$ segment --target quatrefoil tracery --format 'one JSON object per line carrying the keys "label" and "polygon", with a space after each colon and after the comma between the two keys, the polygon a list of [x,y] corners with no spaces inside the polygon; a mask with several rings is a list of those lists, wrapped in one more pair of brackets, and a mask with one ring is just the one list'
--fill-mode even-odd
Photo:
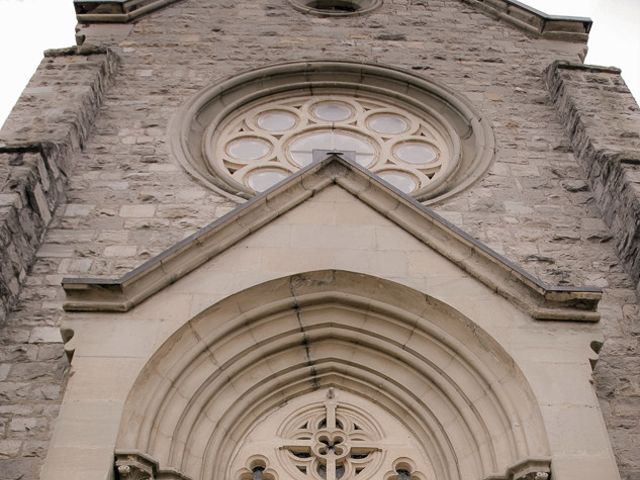
{"label": "quatrefoil tracery", "polygon": [[313,410],[296,417],[292,423],[290,428],[283,432],[286,439],[280,449],[284,454],[287,461],[296,468],[299,474],[318,480],[333,480],[357,478],[365,478],[364,472],[375,464],[380,450],[379,443],[380,439],[375,428],[362,418],[357,418],[349,409],[342,406],[333,398],[333,393],[329,392],[328,398],[320,409]]}
{"label": "quatrefoil tracery", "polygon": [[374,404],[366,406],[368,401],[350,393],[329,388],[309,395],[314,397],[311,401],[295,401],[267,417],[248,434],[248,442],[242,446],[237,458],[240,460],[237,480],[275,480],[279,477],[288,480],[425,480],[432,477],[433,469],[424,461],[425,457],[405,426]]}
{"label": "quatrefoil tracery", "polygon": [[240,480],[278,480],[277,472],[270,467],[268,459],[261,455],[255,455],[247,460],[246,464],[240,471],[238,476]]}

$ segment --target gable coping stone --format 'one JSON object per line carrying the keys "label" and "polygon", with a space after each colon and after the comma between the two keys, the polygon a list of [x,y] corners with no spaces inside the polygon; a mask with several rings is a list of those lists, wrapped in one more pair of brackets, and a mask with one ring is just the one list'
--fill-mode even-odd
{"label": "gable coping stone", "polygon": [[593,20],[587,17],[551,15],[545,13],[516,0],[461,0],[465,3],[476,6],[491,15],[501,19],[531,34],[547,39],[587,43]]}
{"label": "gable coping stone", "polygon": [[61,282],[68,298],[63,306],[66,311],[99,311],[126,312],[165,287],[170,285],[238,242],[331,185],[337,184],[497,293],[539,320],[598,321],[597,305],[602,296],[602,290],[594,287],[551,287],[492,250],[434,212],[355,163],[333,154],[322,161],[312,164],[215,221],[120,278],[64,278]]}

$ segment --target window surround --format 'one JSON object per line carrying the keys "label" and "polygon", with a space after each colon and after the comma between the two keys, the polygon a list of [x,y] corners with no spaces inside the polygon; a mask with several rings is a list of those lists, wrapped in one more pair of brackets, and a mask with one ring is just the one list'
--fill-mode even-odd
{"label": "window surround", "polygon": [[459,140],[460,150],[455,169],[447,175],[441,175],[428,185],[413,192],[414,199],[428,203],[434,203],[461,192],[483,176],[492,163],[495,152],[494,135],[488,121],[479,114],[467,99],[448,88],[433,81],[398,69],[377,65],[338,61],[311,61],[281,64],[249,71],[205,88],[185,104],[172,118],[168,132],[171,151],[174,157],[191,175],[211,189],[235,201],[251,198],[255,194],[249,189],[242,189],[210,167],[209,135],[241,109],[264,98],[279,95],[309,95],[326,89],[385,98],[387,102],[394,100],[404,107],[423,113],[427,118],[436,118],[450,129],[453,136]]}
{"label": "window surround", "polygon": [[[337,17],[341,17],[363,15],[369,13],[382,5],[383,0],[289,0],[290,4],[297,10],[306,13],[322,16]],[[342,10],[333,10],[329,8],[331,6],[353,7],[354,11]],[[328,5],[324,8],[322,4]]]}
{"label": "window surround", "polygon": [[[223,178],[236,189],[251,194],[265,190],[282,179],[315,161],[325,158],[328,152],[340,151],[405,193],[415,193],[429,189],[432,182],[455,171],[460,157],[460,139],[438,112],[421,111],[401,105],[399,100],[347,90],[317,88],[312,95],[296,95],[292,92],[267,97],[244,107],[218,125],[213,125],[206,131],[203,144],[209,165],[217,176]],[[257,180],[262,185],[253,185]]]}

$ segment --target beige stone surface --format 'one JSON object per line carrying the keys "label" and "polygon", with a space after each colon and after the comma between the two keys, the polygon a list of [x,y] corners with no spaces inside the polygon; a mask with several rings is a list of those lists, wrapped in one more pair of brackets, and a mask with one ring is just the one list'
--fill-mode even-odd
{"label": "beige stone surface", "polygon": [[[110,276],[123,274],[236,206],[196,183],[175,164],[167,148],[166,127],[174,112],[198,90],[247,69],[282,62],[317,58],[346,59],[388,65],[439,81],[467,97],[492,125],[496,136],[496,162],[485,177],[460,195],[436,206],[438,213],[552,285],[598,285],[606,290],[599,308],[605,341],[594,380],[624,480],[635,479],[639,475],[638,368],[638,307],[633,282],[616,255],[618,223],[611,230],[602,228],[598,189],[592,192],[572,150],[572,143],[542,78],[544,69],[554,60],[577,62],[584,53],[584,44],[537,39],[458,0],[423,2],[389,1],[367,17],[329,19],[304,15],[280,0],[245,0],[224,4],[191,0],[176,3],[121,28],[88,27],[86,42],[107,45],[117,50],[122,66],[98,53],[82,56],[67,54],[46,58],[2,133],[3,142],[64,142],[66,189],[43,237],[44,245],[33,258],[35,236],[22,243],[11,229],[0,228],[0,243],[4,247],[3,274],[10,272],[7,289],[17,300],[0,329],[0,479],[36,479],[45,456],[67,377],[61,343],[44,343],[35,328],[56,328],[71,315],[62,313],[63,293],[55,276]],[[595,357],[588,344],[598,335],[596,326],[565,324],[539,326],[504,302],[489,307],[493,295],[464,275],[436,277],[430,258],[419,251],[390,250],[366,257],[346,248],[314,258],[300,253],[296,260],[301,269],[334,262],[353,272],[381,268],[396,281],[458,302],[501,341],[529,374],[536,395],[551,402],[573,402],[586,391],[586,359]],[[191,284],[192,291],[172,295],[172,304],[159,309],[149,300],[134,309],[140,319],[118,322],[115,315],[73,314],[77,337],[68,344],[76,348],[77,362],[92,349],[97,357],[144,359],[177,329],[180,319],[191,318],[231,292],[271,279],[281,268],[275,251],[283,237],[272,237],[274,245],[261,247],[273,254],[230,257],[208,284]],[[618,81],[578,72],[577,100],[582,109],[597,120],[596,129],[586,128],[586,138],[603,137],[610,144],[633,146],[637,139],[620,135],[629,129],[618,113],[621,106],[630,120],[636,115],[625,88]],[[113,448],[93,451],[52,450],[48,471],[52,478],[103,478],[112,466]],[[601,467],[604,455],[559,454],[552,459],[555,476],[610,478]],[[12,166],[19,155],[2,151],[0,182],[9,186],[23,167]],[[3,222],[31,231],[33,224],[0,208]],[[92,365],[85,368],[106,385],[112,381],[111,370]],[[50,178],[63,178],[56,161],[39,152],[26,154],[24,159],[52,159]],[[136,247],[135,256],[105,256],[105,251],[121,253],[120,246]],[[144,216],[125,216],[130,205],[147,205]],[[563,392],[563,379],[575,363],[577,375]],[[13,420],[24,425],[35,423],[36,429],[10,431]],[[378,231],[380,244],[390,247],[387,228]],[[80,456],[88,461],[73,472],[68,467]],[[272,359],[273,368],[282,368],[287,359]],[[254,272],[264,260],[271,273]],[[353,212],[334,212],[355,223]],[[463,293],[461,285],[476,297],[473,302]],[[46,177],[33,177],[45,190]],[[397,259],[393,265],[381,263],[382,258]],[[30,208],[25,194],[20,208]],[[294,262],[281,250],[291,269]],[[16,200],[15,193],[0,202]],[[117,81],[109,88],[109,75]],[[558,376],[550,376],[558,364]]]}
{"label": "beige stone surface", "polygon": [[[464,428],[480,428],[471,411],[455,413],[448,404],[456,395],[436,383],[429,386],[398,363],[354,349],[361,341],[323,343],[323,332],[344,322],[345,310],[311,309],[299,317],[278,315],[266,302],[263,313],[252,313],[251,302],[261,302],[259,294],[246,293],[261,284],[304,271],[354,271],[352,258],[360,258],[358,273],[393,281],[455,308],[456,313],[499,343],[506,353],[483,351],[490,363],[474,365],[487,375],[497,375],[490,381],[491,389],[504,388],[502,400],[520,397],[519,388],[531,389],[527,395],[540,407],[541,432],[535,441],[550,444],[553,458],[562,456],[565,474],[555,472],[556,479],[572,478],[571,457],[578,465],[582,456],[602,455],[600,467],[616,475],[600,410],[590,382],[589,344],[600,337],[598,325],[536,322],[519,309],[336,184],[326,189],[246,238],[128,312],[102,314],[80,313],[68,315],[67,326],[74,330],[75,367],[81,375],[69,385],[65,402],[81,401],[101,390],[95,383],[113,388],[103,413],[113,423],[118,423],[124,407],[125,415],[120,428],[121,443],[116,444],[115,431],[101,428],[99,423],[84,428],[95,429],[98,443],[108,441],[120,450],[141,450],[157,460],[162,468],[173,467],[196,479],[212,436],[234,417],[232,412],[244,392],[251,392],[257,385],[297,364],[306,364],[309,359],[347,358],[353,366],[378,365],[395,372],[387,377],[415,394],[435,415],[455,449],[461,473],[477,470],[476,450],[468,445]],[[377,334],[371,348],[383,352],[389,342],[424,354],[463,390],[465,398],[479,411],[492,412],[498,399],[483,386],[464,379],[469,370],[456,360],[459,353],[441,351],[434,342],[430,348],[416,332],[382,317],[350,314],[349,328]],[[509,383],[503,373],[488,373],[501,363],[488,358],[507,354],[526,378],[525,383]],[[282,348],[289,342],[309,344],[259,362],[267,338],[271,339]],[[138,414],[131,407],[148,396],[138,391],[155,384],[167,390]],[[526,457],[524,453],[500,465],[483,467],[498,475]],[[117,381],[108,367],[114,361],[126,368],[129,377]],[[321,364],[328,374],[357,371],[338,363]],[[126,434],[139,428],[154,432],[148,444]],[[74,419],[67,428],[61,415],[60,437],[54,437],[54,444],[73,432]],[[398,291],[393,301],[412,305],[416,295]],[[207,412],[192,431],[180,418],[194,420],[200,407]],[[220,391],[207,408],[207,395],[195,401],[197,390]],[[196,360],[188,352],[195,351],[210,343],[205,355]],[[149,363],[129,395],[133,379],[150,357]],[[239,331],[230,320],[247,317]],[[510,451],[493,436],[497,451]],[[145,410],[159,412],[146,419],[139,415]],[[419,309],[425,322],[436,318]],[[295,332],[306,330],[287,340],[284,332]],[[218,327],[211,328],[212,315],[220,322]],[[266,315],[264,320],[254,323],[254,315]],[[563,420],[569,419],[581,428],[573,428]],[[521,416],[519,420],[528,423],[537,420]],[[408,268],[409,264],[423,266],[417,270]],[[544,448],[532,457],[545,456]],[[242,295],[251,295],[248,303]]]}

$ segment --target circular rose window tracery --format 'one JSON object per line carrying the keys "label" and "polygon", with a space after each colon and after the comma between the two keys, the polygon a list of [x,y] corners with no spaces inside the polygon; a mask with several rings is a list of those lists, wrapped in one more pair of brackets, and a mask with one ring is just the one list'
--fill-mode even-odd
{"label": "circular rose window tracery", "polygon": [[173,118],[169,128],[171,149],[175,157],[189,173],[212,189],[234,200],[247,199],[267,189],[315,161],[325,158],[329,151],[338,151],[404,192],[423,202],[432,203],[462,191],[480,178],[490,166],[494,155],[493,134],[488,124],[463,97],[438,84],[405,72],[386,67],[345,62],[314,61],[278,65],[251,71],[205,89],[191,99]]}
{"label": "circular rose window tracery", "polygon": [[341,152],[375,173],[405,193],[413,193],[417,190],[427,188],[434,177],[455,167],[459,145],[449,132],[433,118],[418,115],[381,99],[368,96],[355,96],[345,93],[338,93],[262,99],[227,119],[218,130],[212,132],[207,151],[211,168],[222,176],[230,176],[238,190],[249,188],[258,191],[266,190],[289,174],[325,156],[327,151]]}

